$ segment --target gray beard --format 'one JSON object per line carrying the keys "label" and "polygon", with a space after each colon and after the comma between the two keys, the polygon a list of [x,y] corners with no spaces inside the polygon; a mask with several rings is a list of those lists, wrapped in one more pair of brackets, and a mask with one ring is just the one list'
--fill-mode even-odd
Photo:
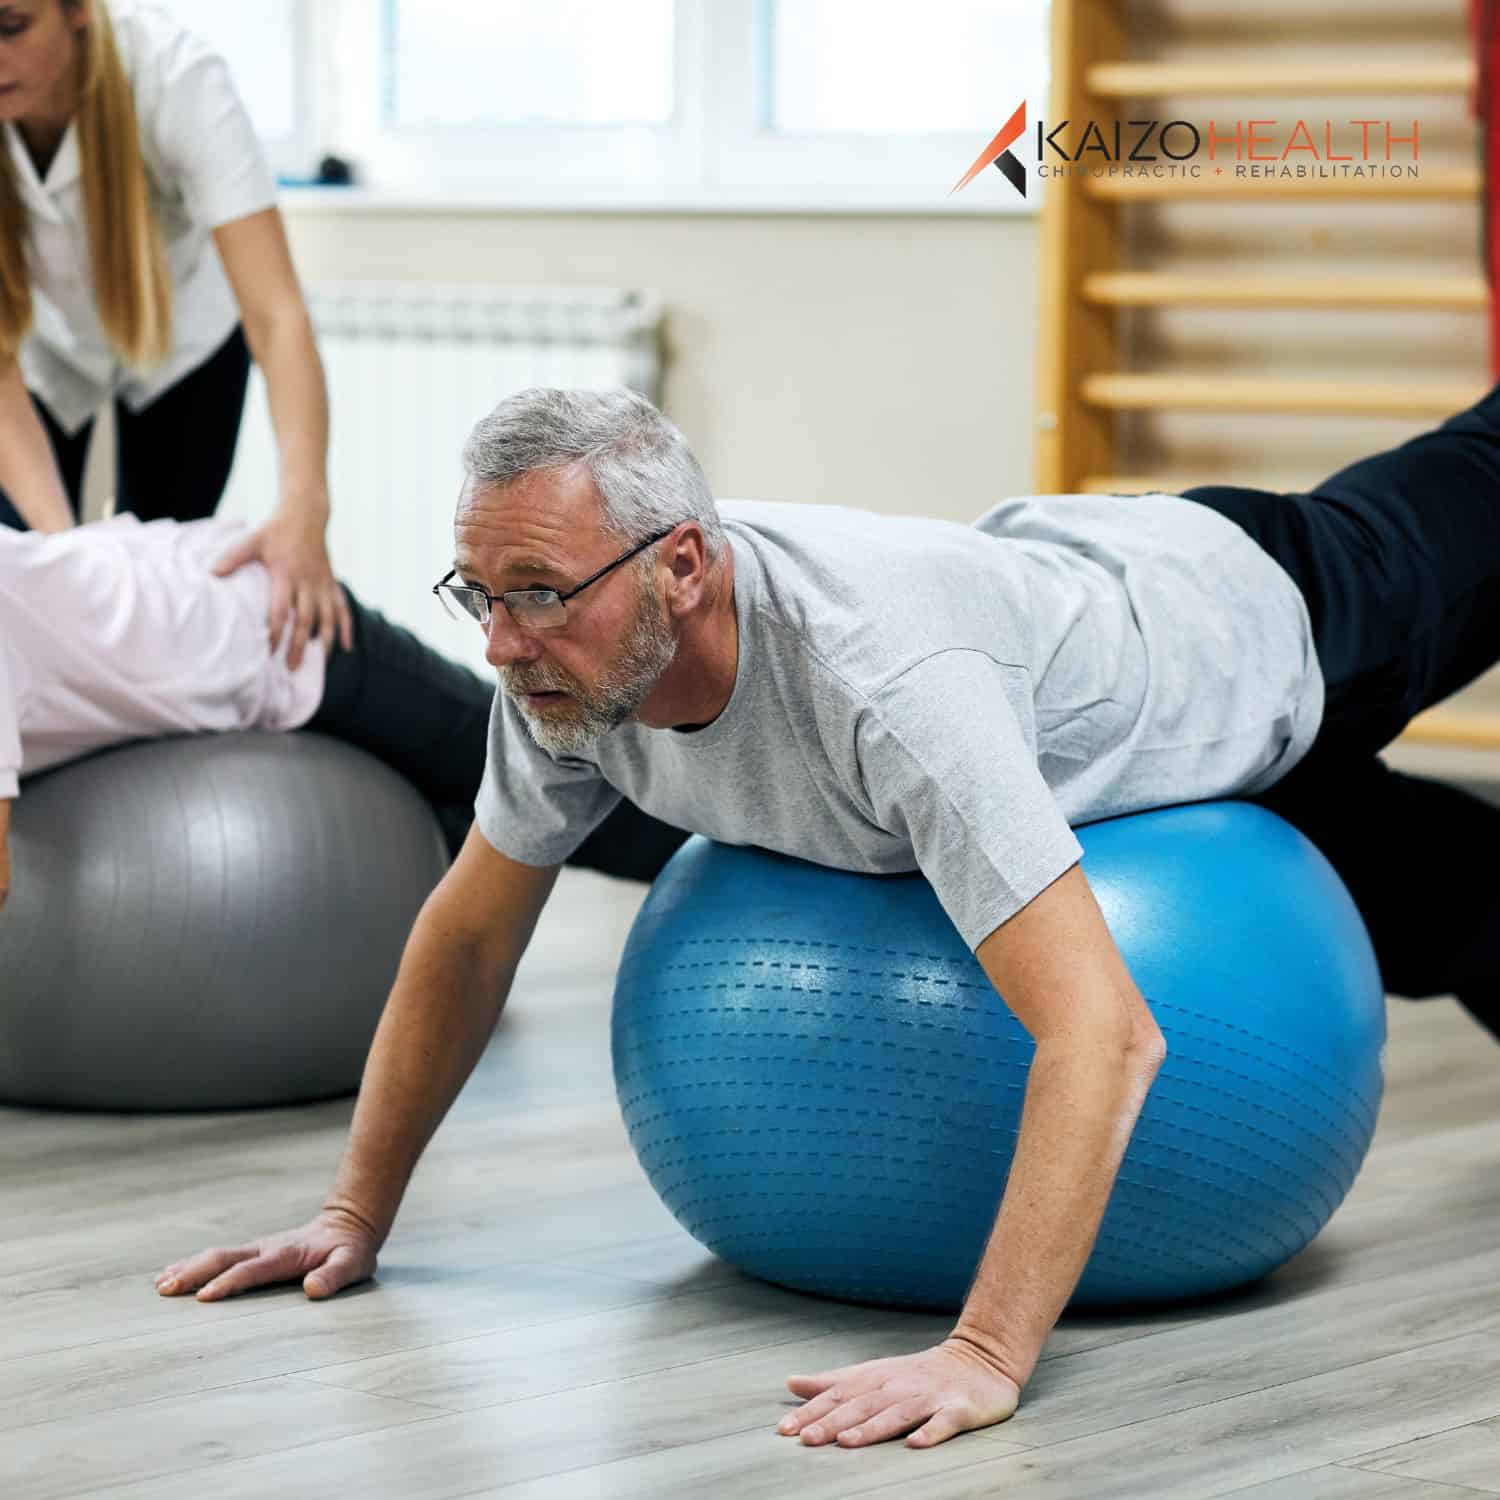
{"label": "gray beard", "polygon": [[565,711],[538,715],[528,708],[505,669],[501,675],[502,688],[510,694],[534,742],[552,755],[575,755],[591,751],[601,737],[630,718],[650,694],[676,655],[677,639],[665,617],[655,593],[643,582],[635,621],[617,657],[594,688],[586,691],[574,680],[554,671],[545,681],[535,674],[524,676],[524,688],[533,691],[552,689],[569,692],[573,697]]}

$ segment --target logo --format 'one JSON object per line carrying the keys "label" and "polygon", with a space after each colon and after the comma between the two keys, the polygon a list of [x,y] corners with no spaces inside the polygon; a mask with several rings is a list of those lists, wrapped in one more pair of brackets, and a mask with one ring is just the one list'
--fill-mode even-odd
{"label": "logo", "polygon": [[[1048,129],[1044,119],[1036,119],[1036,177],[1232,178],[1237,180],[1418,178],[1420,174],[1419,120],[1410,121],[1410,133],[1401,133],[1405,122],[1374,118],[1306,120],[1257,119],[1224,121],[1209,119],[1205,130],[1191,120],[1063,120]],[[1027,195],[1028,169],[1011,149],[1027,132],[1027,108],[1024,100],[950,191],[950,196],[965,187],[992,164],[1024,199]],[[1403,148],[1409,148],[1410,160],[1399,160]]]}
{"label": "logo", "polygon": [[950,196],[968,185],[986,166],[994,165],[1022,197],[1026,196],[1026,167],[1008,148],[1023,135],[1026,129],[1026,104],[1024,99],[1007,122],[987,145],[972,165],[950,191]]}

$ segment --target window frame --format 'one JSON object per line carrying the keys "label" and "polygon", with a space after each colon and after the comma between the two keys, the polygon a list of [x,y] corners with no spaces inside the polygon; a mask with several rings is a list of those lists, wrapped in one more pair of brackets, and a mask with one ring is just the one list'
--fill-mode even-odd
{"label": "window frame", "polygon": [[[318,194],[318,205],[467,206],[521,210],[851,212],[889,211],[949,215],[1029,215],[1038,211],[1045,188],[1039,179],[1024,200],[996,173],[985,173],[960,195],[949,192],[1017,101],[1002,101],[991,132],[781,133],[764,124],[770,0],[674,0],[674,114],[664,125],[398,127],[389,122],[386,110],[391,0],[299,0],[309,31],[306,70],[316,76],[309,131],[320,149],[350,158],[361,187]],[[1051,83],[1044,74],[1026,94],[1032,118],[1040,118]]]}

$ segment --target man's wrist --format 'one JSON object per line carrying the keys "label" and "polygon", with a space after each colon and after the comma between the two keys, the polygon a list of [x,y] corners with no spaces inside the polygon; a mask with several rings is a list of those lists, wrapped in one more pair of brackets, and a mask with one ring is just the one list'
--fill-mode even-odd
{"label": "man's wrist", "polygon": [[336,1216],[350,1222],[356,1227],[370,1236],[378,1246],[383,1245],[389,1234],[393,1219],[383,1220],[367,1212],[344,1196],[333,1193],[322,1206],[321,1213],[326,1216]]}
{"label": "man's wrist", "polygon": [[964,1314],[947,1337],[949,1341],[961,1342],[980,1354],[1000,1374],[1011,1380],[1019,1389],[1023,1389],[1035,1367],[1037,1354],[1025,1359],[1011,1344]]}

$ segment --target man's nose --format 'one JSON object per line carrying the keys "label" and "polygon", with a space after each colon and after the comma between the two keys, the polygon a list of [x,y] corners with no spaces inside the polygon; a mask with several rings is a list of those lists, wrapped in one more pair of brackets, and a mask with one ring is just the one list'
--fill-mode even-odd
{"label": "man's nose", "polygon": [[492,608],[486,631],[487,640],[486,659],[491,666],[498,669],[506,666],[534,662],[541,654],[541,645],[534,635],[518,627],[503,604],[497,603]]}

